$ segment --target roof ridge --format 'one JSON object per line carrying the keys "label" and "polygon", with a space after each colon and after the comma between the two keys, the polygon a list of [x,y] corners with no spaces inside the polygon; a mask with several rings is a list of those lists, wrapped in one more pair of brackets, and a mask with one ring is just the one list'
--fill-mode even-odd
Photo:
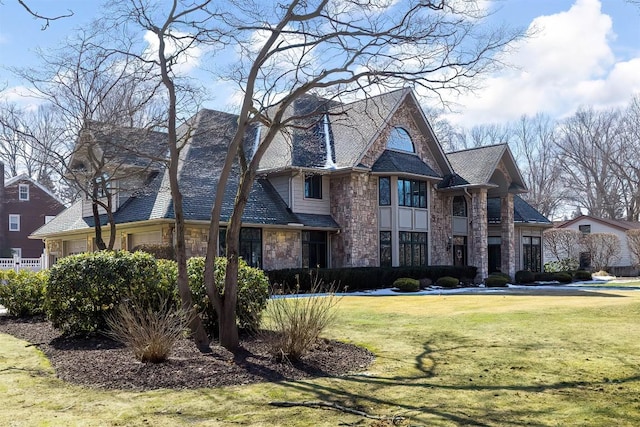
{"label": "roof ridge", "polygon": [[508,142],[504,142],[500,143],[497,143],[488,145],[473,147],[467,148],[460,150],[453,151],[445,153],[447,155],[461,153],[470,151],[483,149],[494,148],[500,146],[508,146]]}

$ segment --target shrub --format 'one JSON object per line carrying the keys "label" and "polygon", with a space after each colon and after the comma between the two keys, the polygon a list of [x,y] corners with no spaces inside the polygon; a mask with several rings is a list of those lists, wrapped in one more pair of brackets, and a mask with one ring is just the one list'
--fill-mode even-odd
{"label": "shrub", "polygon": [[509,281],[508,279],[502,276],[496,275],[495,275],[487,277],[484,281],[486,286],[489,287],[505,287]]}
{"label": "shrub", "polygon": [[109,329],[108,335],[121,342],[133,350],[136,359],[142,362],[160,363],[166,361],[177,340],[181,338],[185,331],[187,322],[185,313],[181,310],[176,310],[175,306],[165,301],[160,307],[154,308],[135,301],[135,297],[131,299],[124,299],[115,310],[106,315],[106,322]]}
{"label": "shrub", "polygon": [[140,251],[148,253],[152,255],[157,259],[175,260],[175,250],[172,245],[164,244],[142,244],[133,248],[132,252]]}
{"label": "shrub", "polygon": [[583,270],[576,270],[573,276],[575,280],[580,281],[587,281],[592,280],[592,276],[591,272]]}
{"label": "shrub", "polygon": [[567,272],[556,272],[558,273],[554,273],[554,279],[561,283],[571,283],[573,279],[571,274]]}
{"label": "shrub", "polygon": [[444,276],[437,279],[436,282],[437,285],[446,288],[453,288],[458,286],[460,282],[461,281],[457,278],[449,276]]}
{"label": "shrub", "polygon": [[490,276],[502,277],[504,278],[509,282],[513,281],[512,280],[510,275],[506,273],[500,272],[494,272],[489,275]]}
{"label": "shrub", "polygon": [[319,338],[320,334],[335,320],[335,307],[341,298],[335,295],[336,288],[335,283],[326,288],[321,280],[314,276],[311,290],[313,294],[307,295],[297,293],[271,299],[267,307],[264,326],[273,333],[263,332],[263,338],[269,342],[271,352],[279,359],[291,360],[296,361],[309,351]]}
{"label": "shrub", "polygon": [[410,278],[399,278],[394,281],[393,286],[402,292],[417,292],[420,288],[420,284],[419,280],[414,279]]}
{"label": "shrub", "polygon": [[139,303],[153,308],[163,304],[162,292],[159,288],[163,282],[158,271],[157,262],[152,255],[141,252],[131,253],[124,251],[113,252],[109,251],[101,251],[70,256],[60,259],[51,269],[45,296],[45,306],[46,312],[54,327],[66,334],[84,334],[107,329],[105,316],[126,296],[135,295]]}
{"label": "shrub", "polygon": [[547,282],[554,281],[556,280],[555,275],[555,273],[545,272],[535,272],[534,275],[534,280],[538,282]]}
{"label": "shrub", "polygon": [[[367,267],[320,269],[313,269],[315,275],[325,283],[339,283],[341,287],[353,291],[360,290],[381,289],[391,286],[396,279],[406,277],[420,280],[429,278],[433,283],[439,278],[445,276],[454,277],[464,282],[472,282],[476,275],[478,268],[471,266],[455,266],[447,265],[445,266],[410,267]],[[309,269],[295,269],[273,270],[267,272],[271,283],[276,283],[285,290],[309,291],[312,284],[310,278]]]}
{"label": "shrub", "polygon": [[556,272],[560,272],[573,271],[577,270],[579,266],[578,260],[571,258],[567,258],[557,261],[551,261],[544,264],[544,271],[552,273]]}
{"label": "shrub", "polygon": [[515,273],[515,281],[516,283],[525,284],[529,284],[534,282],[535,280],[535,274],[532,272],[528,270],[520,270]]}
{"label": "shrub", "polygon": [[[238,297],[236,309],[238,327],[255,331],[259,326],[262,313],[266,306],[269,295],[269,282],[266,275],[262,270],[250,267],[244,260],[240,259],[238,275]],[[212,303],[209,302],[204,282],[204,257],[193,257],[188,260],[188,266],[189,284],[193,295],[194,301],[202,317],[205,327],[210,335],[214,336],[218,334],[218,323],[217,316]],[[222,289],[224,285],[226,266],[226,258],[220,257],[215,259],[215,281],[218,289]]]}
{"label": "shrub", "polygon": [[0,271],[0,304],[5,307],[10,315],[21,317],[37,315],[44,313],[44,301],[45,291],[48,275],[48,271],[42,271],[36,272],[25,270],[21,270],[17,273],[11,269],[6,271]]}

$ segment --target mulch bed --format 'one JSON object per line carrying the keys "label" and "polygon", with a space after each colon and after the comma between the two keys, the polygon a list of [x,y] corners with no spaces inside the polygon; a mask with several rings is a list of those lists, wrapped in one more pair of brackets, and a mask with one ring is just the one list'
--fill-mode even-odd
{"label": "mulch bed", "polygon": [[63,337],[43,318],[21,319],[0,315],[0,331],[29,342],[44,352],[50,361],[58,377],[68,382],[92,387],[110,389],[147,390],[164,388],[179,389],[189,389],[302,379],[325,376],[338,376],[366,369],[374,359],[373,354],[362,348],[349,344],[327,340],[320,341],[314,349],[299,362],[294,363],[277,361],[270,353],[264,335],[242,337],[240,350],[234,354],[212,342],[211,353],[200,353],[193,342],[185,339],[178,342],[167,362],[156,364],[138,362],[131,351],[119,343],[101,335],[71,338]]}

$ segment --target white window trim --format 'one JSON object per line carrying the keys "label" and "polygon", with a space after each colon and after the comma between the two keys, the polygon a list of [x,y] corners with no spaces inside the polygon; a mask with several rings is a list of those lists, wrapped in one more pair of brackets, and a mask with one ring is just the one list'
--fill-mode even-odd
{"label": "white window trim", "polygon": [[[29,186],[28,184],[19,184],[18,194],[20,196],[18,197],[20,201],[29,201],[30,197],[30,193]],[[21,191],[24,189],[26,189],[26,198],[23,198],[22,196],[23,192]]]}
{"label": "white window trim", "polygon": [[[18,214],[9,214],[9,231],[17,232],[20,231],[20,215]],[[12,226],[13,224],[17,224],[17,228],[13,230]]]}
{"label": "white window trim", "polygon": [[14,257],[22,258],[22,248],[11,248],[12,253]]}

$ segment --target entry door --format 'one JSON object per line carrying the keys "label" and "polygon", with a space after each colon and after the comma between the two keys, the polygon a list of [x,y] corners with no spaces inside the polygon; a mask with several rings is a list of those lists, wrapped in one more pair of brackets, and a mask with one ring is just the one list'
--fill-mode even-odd
{"label": "entry door", "polygon": [[501,244],[488,244],[488,273],[498,272],[502,271],[501,270]]}
{"label": "entry door", "polygon": [[454,266],[467,266],[467,236],[453,236],[453,262]]}

